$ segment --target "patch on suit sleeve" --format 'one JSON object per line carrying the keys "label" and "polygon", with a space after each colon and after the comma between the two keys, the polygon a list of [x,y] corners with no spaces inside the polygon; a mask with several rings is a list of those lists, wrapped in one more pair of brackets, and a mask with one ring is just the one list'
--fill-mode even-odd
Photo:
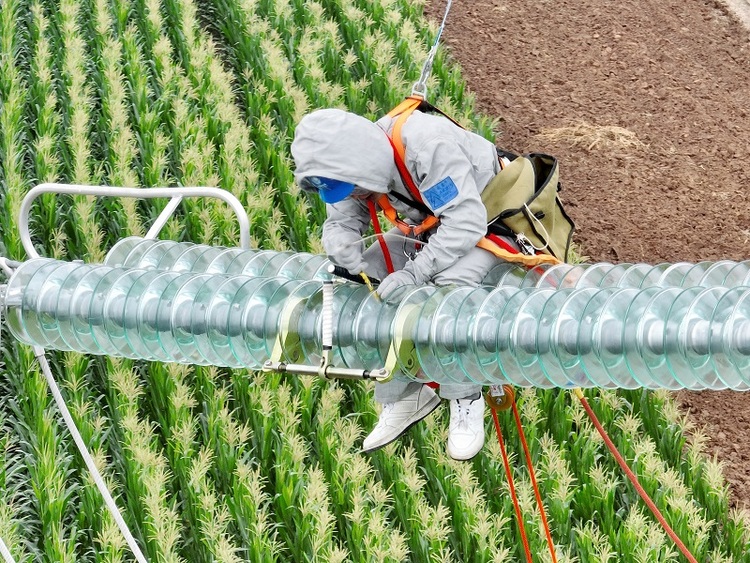
{"label": "patch on suit sleeve", "polygon": [[458,191],[457,187],[449,175],[448,176],[424,192],[423,195],[429,205],[433,209],[438,209],[451,201],[458,195]]}

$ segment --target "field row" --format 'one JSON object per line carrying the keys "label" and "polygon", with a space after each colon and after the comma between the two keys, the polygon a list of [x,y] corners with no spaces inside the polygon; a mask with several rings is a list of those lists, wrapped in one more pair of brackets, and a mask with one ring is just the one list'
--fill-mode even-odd
{"label": "field row", "polygon": [[[0,6],[0,171],[2,256],[25,259],[15,222],[22,197],[39,182],[138,186],[217,185],[235,194],[249,210],[255,247],[319,252],[323,206],[294,186],[289,148],[297,120],[314,107],[342,107],[377,119],[410,92],[436,32],[423,19],[421,2],[403,0],[4,0]],[[51,360],[75,419],[130,526],[150,561],[521,561],[523,553],[498,446],[488,417],[488,444],[472,463],[456,463],[445,455],[447,415],[442,408],[398,443],[368,457],[359,452],[363,436],[377,420],[368,385],[270,376],[245,371],[144,363],[58,352]],[[0,492],[0,534],[18,561],[131,561],[131,556],[63,425],[31,351],[3,337],[0,391]],[[678,561],[677,552],[628,484],[579,405],[568,393],[523,391],[519,403],[560,561]],[[703,456],[704,438],[683,419],[667,394],[633,391],[591,393],[590,400],[612,437],[681,538],[701,561],[750,561],[747,515],[731,510],[719,463]],[[35,207],[32,228],[41,255],[99,263],[117,239],[145,232],[161,206],[133,201],[43,196]],[[239,235],[231,212],[219,203],[186,200],[162,237],[211,244],[236,245]],[[439,50],[429,88],[431,101],[490,139],[495,123],[477,115],[458,68]],[[519,440],[509,414],[502,420],[532,550],[542,562],[549,558]]]}

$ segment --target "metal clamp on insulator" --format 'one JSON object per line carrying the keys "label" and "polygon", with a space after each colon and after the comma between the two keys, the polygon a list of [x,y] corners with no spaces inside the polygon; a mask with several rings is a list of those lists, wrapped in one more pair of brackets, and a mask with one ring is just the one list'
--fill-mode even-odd
{"label": "metal clamp on insulator", "polygon": [[418,318],[419,306],[408,304],[400,307],[397,312],[393,322],[394,329],[385,364],[385,369],[392,373],[400,369],[406,374],[416,378],[419,368],[415,345],[411,335]]}
{"label": "metal clamp on insulator", "polygon": [[300,308],[305,305],[305,299],[290,300],[282,312],[278,335],[270,359],[263,364],[262,370],[300,375],[315,375],[329,379],[345,379],[385,381],[390,378],[390,371],[384,368],[371,370],[336,367],[330,363],[333,352],[333,280],[325,280],[322,287],[323,295],[323,308],[321,316],[321,332],[322,348],[320,364],[316,366],[303,364],[281,362],[282,356],[295,358],[301,356],[301,349],[298,334],[290,330],[290,324],[293,318],[298,317]]}
{"label": "metal clamp on insulator", "polygon": [[[289,330],[291,320],[298,317],[306,301],[305,298],[288,299],[283,309],[280,316],[279,328],[270,357],[269,362],[273,362],[277,363],[281,361],[283,355],[292,360],[297,360],[302,359],[302,351],[298,332]],[[267,371],[264,363],[263,370]]]}

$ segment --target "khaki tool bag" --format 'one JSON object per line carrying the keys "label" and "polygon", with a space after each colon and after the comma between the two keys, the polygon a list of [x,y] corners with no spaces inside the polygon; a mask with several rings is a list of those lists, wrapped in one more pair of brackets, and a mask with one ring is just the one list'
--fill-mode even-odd
{"label": "khaki tool bag", "polygon": [[565,212],[557,193],[561,188],[558,178],[558,166],[556,157],[540,153],[532,153],[516,157],[495,176],[482,192],[482,199],[487,210],[488,233],[514,237],[524,251],[531,253],[537,251],[552,255],[562,261],[566,261],[574,228],[574,223]]}

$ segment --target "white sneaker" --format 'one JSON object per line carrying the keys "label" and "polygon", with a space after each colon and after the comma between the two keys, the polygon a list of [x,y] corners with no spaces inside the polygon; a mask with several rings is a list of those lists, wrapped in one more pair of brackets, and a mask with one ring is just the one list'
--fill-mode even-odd
{"label": "white sneaker", "polygon": [[468,460],[474,457],[481,449],[485,440],[484,417],[484,401],[480,394],[479,399],[455,399],[450,401],[450,421],[447,448],[448,455],[455,460]]}
{"label": "white sneaker", "polygon": [[363,452],[372,452],[396,440],[412,426],[428,415],[438,407],[441,401],[438,395],[428,385],[422,385],[419,389],[406,397],[394,403],[384,403],[377,425],[365,439],[363,445]]}

